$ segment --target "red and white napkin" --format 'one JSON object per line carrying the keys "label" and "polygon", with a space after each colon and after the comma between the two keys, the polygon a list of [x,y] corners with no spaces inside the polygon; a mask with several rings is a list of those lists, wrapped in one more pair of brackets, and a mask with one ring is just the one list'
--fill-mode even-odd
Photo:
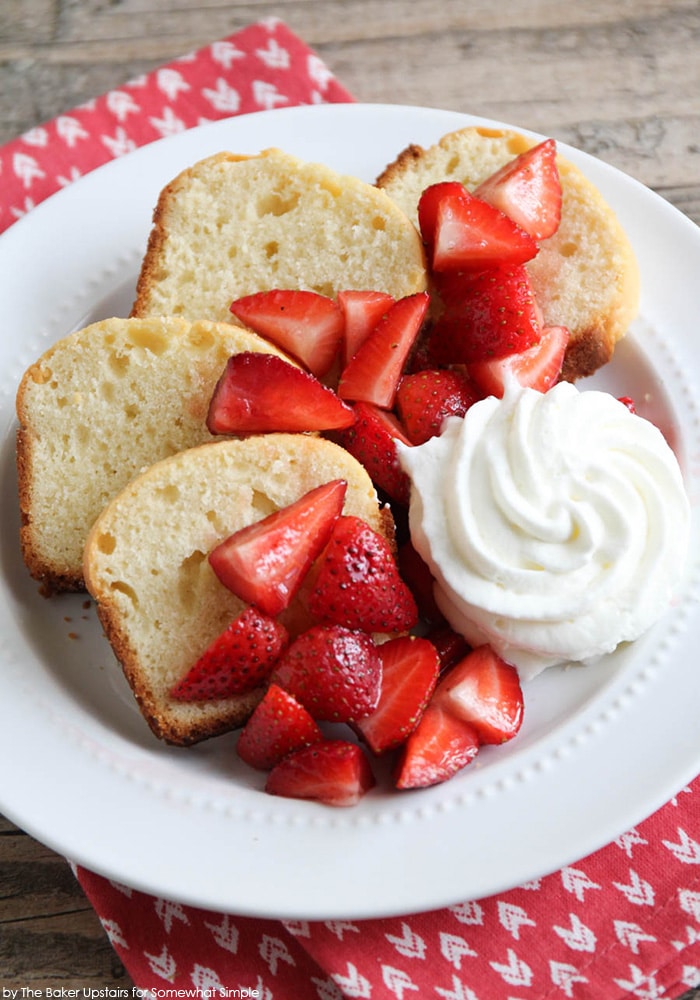
{"label": "red and white napkin", "polygon": [[[252,918],[206,911],[147,895],[78,867],[75,874],[136,986],[156,996],[237,996],[268,1000],[407,1000],[425,998],[465,1000],[673,1000],[700,983],[700,777],[650,818],[598,852],[563,870],[494,897],[457,903],[443,910],[384,919],[311,922]],[[279,20],[267,18],[31,130],[0,149],[0,232],[55,191],[101,164],[149,142],[205,122],[254,111],[303,104],[353,101],[319,57]]]}

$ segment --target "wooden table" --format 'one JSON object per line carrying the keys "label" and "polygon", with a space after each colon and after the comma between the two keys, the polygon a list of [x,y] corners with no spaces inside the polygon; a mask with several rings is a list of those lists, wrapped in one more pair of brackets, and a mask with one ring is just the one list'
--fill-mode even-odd
{"label": "wooden table", "polygon": [[[700,224],[700,5],[699,0],[590,0],[577,4],[543,0],[442,0],[438,3],[415,0],[281,0],[276,4],[215,0],[204,7],[167,0],[2,0],[0,15],[0,143],[158,65],[266,16],[277,16],[312,46],[359,101],[433,106],[462,111],[517,124],[571,143],[634,175]],[[0,982],[3,987],[125,987],[131,984],[65,861],[0,818]],[[700,989],[686,995],[700,997]]]}

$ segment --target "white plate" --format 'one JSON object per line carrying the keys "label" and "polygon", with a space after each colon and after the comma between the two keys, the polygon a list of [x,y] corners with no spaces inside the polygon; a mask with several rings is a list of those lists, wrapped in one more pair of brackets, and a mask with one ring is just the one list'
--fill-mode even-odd
{"label": "white plate", "polygon": [[693,562],[681,600],[646,638],[588,669],[548,672],[526,686],[526,719],[519,738],[503,748],[488,748],[459,776],[437,788],[400,794],[379,786],[354,809],[342,810],[265,796],[261,777],[237,761],[232,734],[184,751],[166,747],[150,736],[98,625],[94,609],[79,595],[45,601],[23,568],[17,542],[18,519],[14,465],[14,394],[22,373],[54,339],[97,318],[127,312],[158,191],[182,168],[219,149],[253,153],[272,145],[371,181],[408,142],[429,144],[451,129],[476,122],[472,117],[427,108],[349,105],[277,110],[224,121],[155,143],[94,172],[39,206],[0,238],[0,271],[3,287],[0,344],[2,423],[0,674],[0,807],[14,822],[57,851],[107,876],[157,895],[218,910],[291,918],[357,918],[423,910],[499,892],[574,862],[641,821],[695,776],[700,758],[700,686],[697,682],[697,651],[700,641],[697,507],[700,494],[700,423],[698,411],[697,277],[700,272],[700,229],[645,187],[584,154],[562,147],[614,204],[639,256],[642,278],[641,318],[597,384],[636,399],[643,413],[659,421],[680,452],[694,508]]}

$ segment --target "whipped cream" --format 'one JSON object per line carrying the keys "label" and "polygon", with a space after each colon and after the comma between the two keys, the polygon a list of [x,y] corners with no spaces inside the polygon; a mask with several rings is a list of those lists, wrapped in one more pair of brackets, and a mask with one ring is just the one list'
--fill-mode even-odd
{"label": "whipped cream", "polygon": [[434,573],[436,602],[452,627],[474,645],[489,642],[525,679],[556,663],[591,660],[644,633],[663,614],[682,575],[690,529],[690,509],[677,459],[659,430],[606,392],[580,390],[562,381],[545,394],[510,383],[502,400],[492,396],[474,404],[463,418],[447,418],[441,434],[416,447],[399,446],[400,462],[412,480],[409,520],[413,544]]}

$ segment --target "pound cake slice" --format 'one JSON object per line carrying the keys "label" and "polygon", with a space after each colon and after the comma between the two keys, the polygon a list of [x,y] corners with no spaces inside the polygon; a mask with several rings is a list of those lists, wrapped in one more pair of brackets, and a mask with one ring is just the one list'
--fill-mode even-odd
{"label": "pound cake slice", "polygon": [[354,177],[340,175],[326,166],[305,162],[273,148],[255,156],[241,156],[224,152],[202,160],[180,174],[162,190],[154,211],[153,224],[140,273],[132,315],[168,314],[219,321],[231,320],[230,304],[236,298],[273,288],[306,289],[332,297],[343,289],[375,289],[400,297],[426,289],[424,250],[414,226],[386,193]]}
{"label": "pound cake slice", "polygon": [[[631,245],[617,218],[596,187],[571,163],[559,155],[557,160],[562,189],[562,216],[557,233],[541,242],[537,256],[527,265],[546,325],[566,325],[571,335],[561,377],[572,381],[591,374],[611,359],[616,342],[624,335],[638,310],[639,288],[638,266]],[[519,154],[535,145],[536,141],[510,130],[470,127],[445,134],[438,143],[426,149],[416,145],[408,146],[383,172],[376,182],[417,225],[417,206],[422,191],[431,184],[447,180],[461,181],[470,191]]]}
{"label": "pound cake slice", "polygon": [[142,468],[170,454],[212,439],[204,423],[214,387],[231,355],[245,350],[285,355],[252,332],[238,326],[160,317],[147,319],[108,319],[91,325],[60,340],[24,373],[15,401],[18,418],[17,457],[21,517],[20,540],[25,563],[46,594],[83,589],[82,563],[84,546],[90,526],[106,503]]}
{"label": "pound cake slice", "polygon": [[[341,447],[325,439],[307,435],[275,433],[209,443],[160,461],[137,477],[104,509],[92,528],[85,549],[85,579],[89,592],[96,601],[100,620],[152,732],[169,743],[187,745],[243,724],[262,695],[262,688],[238,697],[205,702],[177,702],[168,695],[208,645],[247,605],[221,584],[208,563],[208,553],[230,534],[301,498],[310,489],[336,479],[346,479],[347,487],[343,512],[361,517],[393,544],[393,520],[389,509],[380,507],[373,485],[363,467]],[[309,624],[303,603],[298,596],[278,618],[293,635]]]}

